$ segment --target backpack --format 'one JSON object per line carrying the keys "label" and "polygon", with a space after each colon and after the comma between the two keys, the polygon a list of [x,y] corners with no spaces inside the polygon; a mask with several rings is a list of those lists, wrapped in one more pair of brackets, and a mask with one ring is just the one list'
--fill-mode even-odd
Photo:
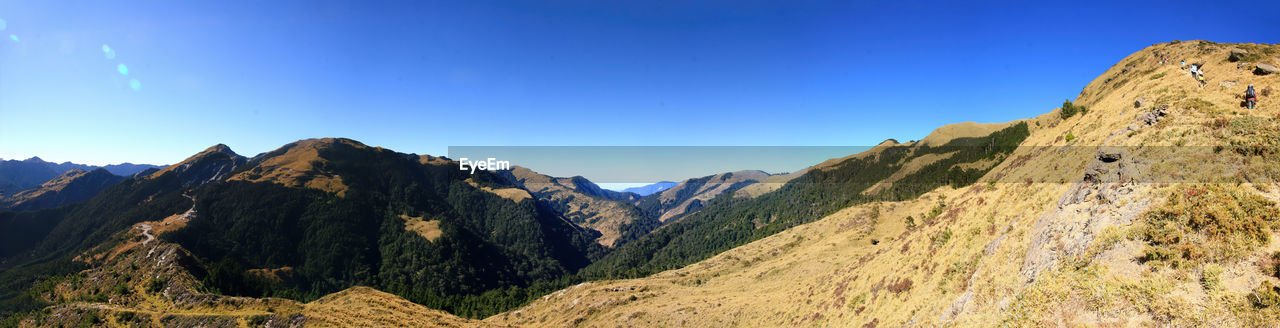
{"label": "backpack", "polygon": [[1256,96],[1255,92],[1253,88],[1248,88],[1246,91],[1246,96],[1247,98],[1251,98],[1256,97]]}

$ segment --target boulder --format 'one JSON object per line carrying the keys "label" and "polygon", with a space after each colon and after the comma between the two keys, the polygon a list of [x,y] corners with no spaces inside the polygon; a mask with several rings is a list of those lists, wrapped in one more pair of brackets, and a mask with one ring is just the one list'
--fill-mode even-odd
{"label": "boulder", "polygon": [[1236,62],[1244,59],[1244,58],[1248,53],[1247,51],[1240,49],[1236,48],[1231,50],[1229,55],[1228,60],[1232,62]]}
{"label": "boulder", "polygon": [[1168,115],[1168,111],[1166,106],[1162,106],[1157,108],[1153,108],[1152,110],[1145,112],[1139,115],[1138,120],[1148,125],[1153,125],[1159,122],[1164,116]]}
{"label": "boulder", "polygon": [[1255,74],[1260,75],[1266,75],[1275,73],[1279,70],[1275,66],[1268,64],[1258,63],[1260,64],[1256,64],[1256,68],[1254,71]]}

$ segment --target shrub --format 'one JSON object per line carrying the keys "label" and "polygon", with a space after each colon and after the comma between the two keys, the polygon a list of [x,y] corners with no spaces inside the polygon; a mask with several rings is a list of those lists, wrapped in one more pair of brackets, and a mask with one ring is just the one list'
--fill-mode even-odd
{"label": "shrub", "polygon": [[135,313],[133,312],[123,311],[124,312],[119,312],[117,317],[119,322],[126,323],[133,322],[135,318]]}
{"label": "shrub", "polygon": [[1210,114],[1215,114],[1214,110],[1216,106],[1212,103],[1208,101],[1198,98],[1185,98],[1179,105],[1182,107],[1190,109],[1194,109]]}
{"label": "shrub", "polygon": [[147,288],[148,293],[154,294],[158,293],[164,289],[167,282],[166,280],[159,278],[154,278],[149,281]]}
{"label": "shrub", "polygon": [[924,216],[925,220],[930,221],[935,219],[944,212],[947,206],[945,202],[945,198],[940,198],[938,202],[930,211],[926,216]]}
{"label": "shrub", "polygon": [[1280,252],[1276,252],[1268,256],[1264,257],[1263,260],[1258,263],[1262,272],[1267,275],[1275,277],[1280,278]]}
{"label": "shrub", "polygon": [[1070,142],[1076,138],[1071,132],[1067,132],[1069,133],[1064,136],[1065,141]]}
{"label": "shrub", "polygon": [[1270,308],[1280,306],[1280,287],[1273,286],[1270,281],[1263,281],[1261,285],[1250,294],[1248,298],[1256,306],[1260,308]]}
{"label": "shrub", "polygon": [[931,237],[932,242],[934,247],[939,247],[946,244],[952,236],[952,232],[949,228],[945,230],[940,232]]}
{"label": "shrub", "polygon": [[1216,135],[1225,141],[1228,147],[1241,155],[1266,155],[1280,153],[1280,123],[1275,118],[1252,116],[1247,116],[1231,120],[1227,125],[1227,130],[1217,131]]}
{"label": "shrub", "polygon": [[911,216],[907,216],[905,219],[906,225],[908,229],[913,228],[916,226],[915,219]]}
{"label": "shrub", "polygon": [[1251,51],[1243,54],[1237,55],[1229,55],[1227,60],[1231,62],[1238,62],[1242,61],[1247,62],[1256,62],[1264,58],[1262,54],[1255,51]]}
{"label": "shrub", "polygon": [[970,258],[966,260],[953,263],[944,271],[939,286],[939,290],[944,292],[948,291],[961,292],[968,288],[969,278],[975,273],[981,253]]}
{"label": "shrub", "polygon": [[1066,119],[1072,117],[1078,113],[1083,115],[1087,113],[1087,108],[1083,106],[1074,105],[1071,101],[1065,100],[1061,108],[1060,115],[1062,119]]}
{"label": "shrub", "polygon": [[1207,262],[1216,262],[1240,258],[1258,247],[1267,243],[1280,212],[1272,201],[1234,185],[1214,185],[1188,187],[1172,193],[1165,204],[1144,214],[1140,236],[1149,243],[1145,259],[1178,267]]}
{"label": "shrub", "polygon": [[267,315],[255,315],[249,317],[247,321],[248,325],[252,327],[257,326],[263,326],[269,321],[270,317]]}
{"label": "shrub", "polygon": [[1221,285],[1221,278],[1222,268],[1215,264],[1208,264],[1203,267],[1201,277],[1201,283],[1206,291],[1210,291],[1218,289]]}
{"label": "shrub", "polygon": [[902,293],[911,289],[913,283],[910,278],[904,278],[888,285],[887,290],[896,294]]}
{"label": "shrub", "polygon": [[130,290],[127,285],[123,283],[118,283],[120,284],[115,285],[111,291],[112,294],[119,295],[126,295],[130,294]]}

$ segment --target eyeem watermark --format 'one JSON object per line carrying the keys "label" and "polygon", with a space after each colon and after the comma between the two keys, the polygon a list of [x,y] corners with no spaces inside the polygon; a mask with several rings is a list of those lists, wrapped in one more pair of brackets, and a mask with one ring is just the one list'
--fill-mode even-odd
{"label": "eyeem watermark", "polygon": [[460,170],[465,171],[470,170],[470,174],[474,174],[476,170],[492,171],[503,170],[510,170],[510,161],[500,161],[495,158],[490,157],[482,161],[470,161],[468,158],[464,157],[459,159]]}

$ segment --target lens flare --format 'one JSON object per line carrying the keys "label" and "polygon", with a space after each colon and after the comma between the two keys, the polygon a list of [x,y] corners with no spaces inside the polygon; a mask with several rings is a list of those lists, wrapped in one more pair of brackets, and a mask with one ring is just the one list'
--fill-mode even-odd
{"label": "lens flare", "polygon": [[15,34],[10,34],[10,39],[14,42],[19,42],[19,40],[18,36],[14,35]]}
{"label": "lens flare", "polygon": [[133,91],[139,91],[141,88],[141,82],[136,79],[130,79],[129,83],[130,87]]}
{"label": "lens flare", "polygon": [[127,66],[124,64],[118,64],[117,67],[118,72],[123,75],[129,75],[129,71]]}
{"label": "lens flare", "polygon": [[102,49],[104,56],[108,59],[113,59],[117,56],[115,52],[112,48],[105,44],[102,45]]}
{"label": "lens flare", "polygon": [[7,27],[7,22],[2,19],[0,19],[0,31],[2,31],[6,29]]}

